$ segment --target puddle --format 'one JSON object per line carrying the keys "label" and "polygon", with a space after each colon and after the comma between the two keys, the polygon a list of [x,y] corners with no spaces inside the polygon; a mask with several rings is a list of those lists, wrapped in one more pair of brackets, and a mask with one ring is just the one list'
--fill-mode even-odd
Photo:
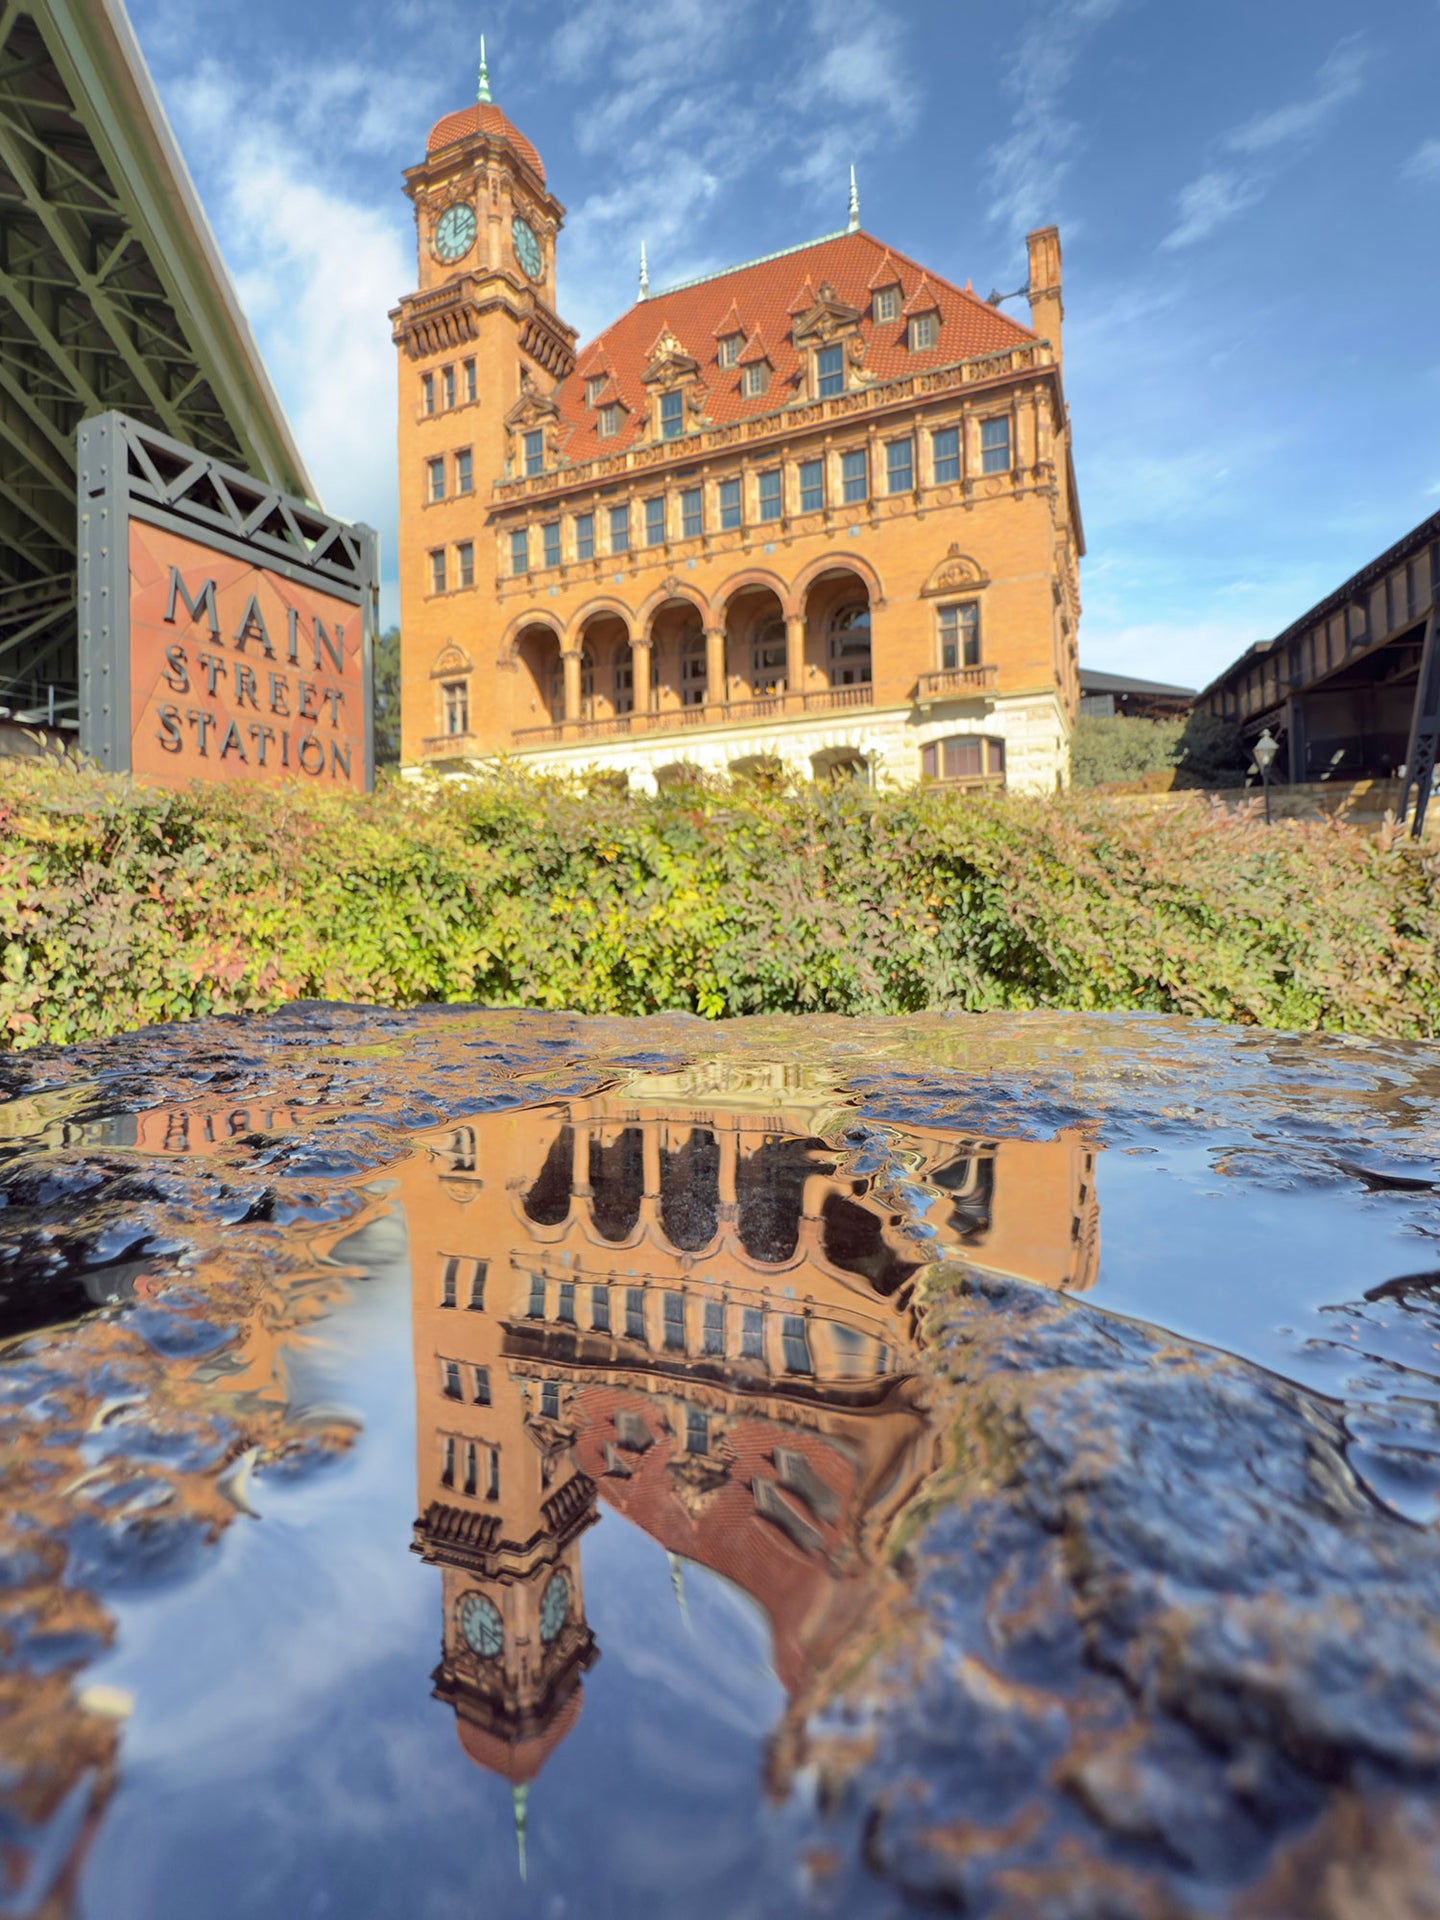
{"label": "puddle", "polygon": [[[1440,1211],[1429,1050],[1275,1041],[1153,1021],[579,1022],[563,1016],[303,1009],[269,1020],[216,1022],[18,1062],[0,1117],[0,1436],[8,1466],[0,1520],[0,1901],[6,1914],[42,1916],[892,1914],[940,1901],[979,1914],[1301,1912],[1333,1856],[1363,1863],[1376,1899],[1429,1875],[1440,1764],[1440,1682],[1420,1656],[1440,1584],[1431,1528],[1440,1487]],[[1307,1706],[1349,1647],[1321,1726]]]}

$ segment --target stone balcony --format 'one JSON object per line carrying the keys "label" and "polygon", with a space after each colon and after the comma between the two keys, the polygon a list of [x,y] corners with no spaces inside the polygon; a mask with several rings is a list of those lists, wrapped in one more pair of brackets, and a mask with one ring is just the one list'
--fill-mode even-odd
{"label": "stone balcony", "polygon": [[781,693],[682,708],[577,719],[517,730],[512,736],[517,749],[568,744],[596,738],[660,734],[794,718],[823,712],[872,707],[875,699],[872,684],[828,688],[804,693]]}
{"label": "stone balcony", "polygon": [[994,663],[936,671],[920,675],[917,682],[915,697],[916,704],[922,706],[962,695],[986,691],[996,683],[997,669]]}

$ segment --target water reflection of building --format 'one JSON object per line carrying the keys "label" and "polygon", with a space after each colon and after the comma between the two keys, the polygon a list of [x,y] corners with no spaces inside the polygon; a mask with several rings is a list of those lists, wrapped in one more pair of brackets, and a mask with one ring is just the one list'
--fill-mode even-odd
{"label": "water reflection of building", "polygon": [[917,1361],[913,1279],[935,1246],[1058,1288],[1091,1285],[1099,1248],[1093,1146],[1073,1132],[1042,1143],[860,1128],[848,1107],[819,1112],[791,1087],[709,1087],[656,1076],[631,1083],[622,1094],[485,1117],[434,1136],[400,1176],[412,1251],[418,1422],[417,1552],[443,1570],[443,1649],[434,1691],[453,1706],[465,1751],[523,1791],[579,1714],[581,1675],[597,1654],[584,1614],[580,1540],[603,1497],[676,1557],[712,1568],[750,1592],[769,1616],[775,1665],[795,1712],[869,1608],[886,1533],[937,1459],[924,1374]]}

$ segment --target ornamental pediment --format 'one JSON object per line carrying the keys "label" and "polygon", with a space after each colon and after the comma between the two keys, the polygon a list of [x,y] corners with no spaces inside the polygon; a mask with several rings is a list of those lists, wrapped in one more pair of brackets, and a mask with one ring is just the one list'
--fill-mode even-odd
{"label": "ornamental pediment", "polygon": [[699,370],[699,361],[686,352],[678,337],[666,326],[651,349],[651,357],[642,376],[642,381],[647,384],[680,380],[694,376]]}
{"label": "ornamental pediment", "polygon": [[824,281],[817,291],[813,303],[795,317],[791,331],[795,341],[810,337],[826,339],[858,326],[861,319],[860,310],[840,300],[830,282]]}
{"label": "ornamental pediment", "polygon": [[978,589],[988,585],[988,577],[977,561],[961,552],[958,545],[952,545],[946,556],[933,570],[922,590],[922,596],[933,596]]}
{"label": "ornamental pediment", "polygon": [[467,653],[453,642],[446,645],[436,659],[431,670],[431,677],[448,677],[473,671],[473,664]]}
{"label": "ornamental pediment", "polygon": [[522,369],[520,397],[504,417],[504,424],[509,428],[538,426],[559,417],[559,407],[553,393],[545,393],[540,390],[527,369]]}

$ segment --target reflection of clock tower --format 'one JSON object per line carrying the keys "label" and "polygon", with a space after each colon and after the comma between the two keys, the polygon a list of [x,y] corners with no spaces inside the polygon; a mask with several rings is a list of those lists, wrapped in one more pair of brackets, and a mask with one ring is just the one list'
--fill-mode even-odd
{"label": "reflection of clock tower", "polygon": [[420,741],[443,732],[463,740],[469,716],[448,710],[475,697],[475,669],[488,679],[500,636],[480,631],[489,597],[483,591],[497,572],[494,539],[486,518],[491,484],[556,424],[548,390],[574,366],[575,332],[555,312],[555,248],[565,209],[548,190],[539,152],[491,99],[483,43],[476,104],[444,116],[430,131],[425,161],[404,175],[417,223],[418,287],[390,313],[398,355],[403,750],[407,763],[421,759]]}

